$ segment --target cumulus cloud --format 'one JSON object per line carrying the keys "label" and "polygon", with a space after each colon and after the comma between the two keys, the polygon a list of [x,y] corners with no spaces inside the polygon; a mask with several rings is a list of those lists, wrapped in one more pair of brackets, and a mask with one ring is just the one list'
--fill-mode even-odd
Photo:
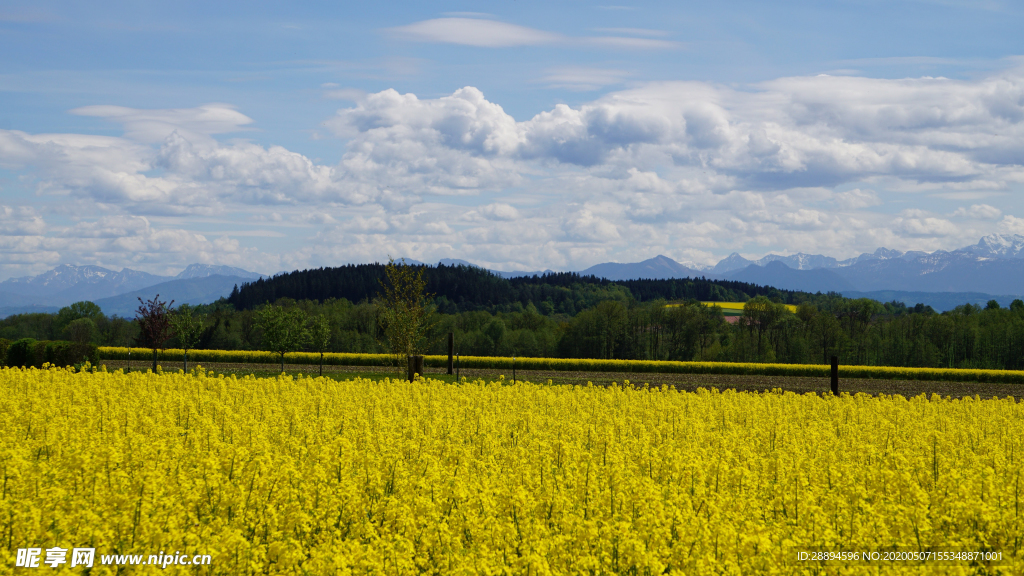
{"label": "cumulus cloud", "polygon": [[505,203],[494,203],[480,207],[479,212],[486,217],[495,220],[513,221],[520,218],[520,212],[514,207]]}
{"label": "cumulus cloud", "polygon": [[930,216],[921,210],[908,210],[901,216],[893,219],[893,228],[898,233],[906,236],[919,237],[938,237],[954,235],[958,233],[958,227],[948,220]]}
{"label": "cumulus cloud", "polygon": [[858,188],[834,194],[837,206],[847,210],[856,210],[876,206],[883,203],[876,192],[872,190],[863,190]]}
{"label": "cumulus cloud", "polygon": [[[957,218],[987,222],[1008,233],[1024,228],[1017,219],[982,201],[977,194],[1008,194],[1024,180],[1024,73],[1017,69],[972,81],[926,78],[896,80],[823,76],[780,79],[752,86],[732,87],[700,82],[664,82],[633,86],[572,107],[561,103],[518,120],[473,86],[433,99],[387,89],[377,93],[345,92],[348,101],[324,126],[345,143],[341,158],[324,163],[280,146],[224,138],[254,125],[249,117],[224,104],[164,111],[95,106],[75,111],[124,124],[124,137],[0,131],[0,167],[28,172],[38,195],[96,208],[67,226],[48,226],[42,214],[15,207],[0,210],[0,239],[11,256],[35,249],[46,262],[75,242],[107,254],[171,254],[160,250],[182,245],[188,254],[211,254],[221,240],[193,233],[175,217],[215,219],[230,212],[294,241],[286,254],[259,256],[280,265],[330,265],[345,261],[379,259],[389,253],[424,259],[456,256],[504,269],[582,268],[602,260],[644,259],[660,253],[701,263],[733,251],[816,251],[842,258],[883,246],[902,249],[953,248],[977,241],[978,232]],[[551,70],[581,84],[615,81],[617,71]],[[331,247],[322,253],[293,246],[306,241]],[[901,211],[906,206],[929,207],[929,211]],[[229,256],[247,251],[240,243]]]}
{"label": "cumulus cloud", "polygon": [[0,236],[36,236],[44,234],[46,229],[45,221],[31,207],[13,207],[0,205]]}
{"label": "cumulus cloud", "polygon": [[[190,214],[211,213],[227,204],[261,205],[318,202],[364,203],[383,194],[382,190],[360,186],[358,182],[345,185],[340,182],[335,167],[317,164],[304,156],[279,146],[265,147],[245,142],[222,144],[204,134],[188,129],[172,129],[156,147],[132,139],[73,134],[29,134],[18,131],[0,130],[0,165],[10,169],[35,169],[37,191],[45,195],[71,195],[136,213]],[[175,117],[160,110],[141,117]],[[214,126],[207,126],[207,132],[219,130]]]}
{"label": "cumulus cloud", "polygon": [[334,168],[316,164],[304,156],[279,146],[264,147],[247,143],[240,143],[229,146],[217,145],[211,146],[195,145],[174,131],[164,142],[157,154],[154,164],[169,171],[177,182],[200,186],[218,191],[220,197],[233,197],[236,201],[253,204],[272,203],[288,203],[324,198],[357,202],[361,200],[358,194],[348,194],[334,181]]}
{"label": "cumulus cloud", "polygon": [[1002,214],[1001,210],[992,206],[985,204],[974,204],[967,208],[961,206],[950,215],[953,217],[964,217],[976,219],[991,220],[998,219]]}
{"label": "cumulus cloud", "polygon": [[1018,160],[1024,151],[1024,80],[1010,73],[974,83],[931,78],[899,80],[822,76],[780,79],[744,91],[702,83],[660,83],[614,93],[575,109],[561,104],[519,123],[475,89],[466,87],[447,97],[425,101],[389,90],[367,98],[355,107],[342,110],[330,124],[339,135],[391,142],[428,142],[481,157],[553,161],[585,167],[611,163],[632,164],[668,160],[677,166],[700,166],[741,179],[749,186],[775,188],[797,185],[826,186],[877,176],[893,176],[913,182],[956,183],[993,179],[998,168],[1011,167],[1019,174]]}
{"label": "cumulus cloud", "polygon": [[1010,215],[1005,215],[997,226],[997,231],[1002,233],[1015,234],[1024,234],[1024,218],[1020,218]]}
{"label": "cumulus cloud", "polygon": [[582,209],[570,215],[564,219],[562,228],[570,238],[586,242],[604,242],[618,239],[620,235],[617,226],[609,220],[594,214],[590,209]]}

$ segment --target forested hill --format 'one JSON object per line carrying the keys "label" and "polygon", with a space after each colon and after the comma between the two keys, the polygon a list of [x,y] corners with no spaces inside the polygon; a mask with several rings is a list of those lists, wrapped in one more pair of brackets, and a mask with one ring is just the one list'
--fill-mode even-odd
{"label": "forested hill", "polygon": [[[796,303],[806,298],[808,294],[735,281],[711,280],[702,278],[682,279],[614,281],[573,273],[560,273],[505,279],[483,269],[461,265],[424,266],[428,292],[434,295],[439,309],[445,313],[500,308],[518,303],[525,306],[532,302],[539,309],[546,312],[559,312],[571,315],[600,301],[611,298],[633,298],[639,301],[695,299],[709,301],[744,301],[756,295],[765,295],[786,303]],[[285,297],[297,300],[323,301],[343,298],[353,302],[373,299],[379,293],[386,266],[382,264],[359,264],[297,271],[244,284],[233,291],[228,300],[237,309],[249,309]]]}

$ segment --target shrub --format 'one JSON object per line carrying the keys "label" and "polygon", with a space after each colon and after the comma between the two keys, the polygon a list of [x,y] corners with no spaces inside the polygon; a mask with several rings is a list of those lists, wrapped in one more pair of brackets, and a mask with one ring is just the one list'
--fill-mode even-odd
{"label": "shrub", "polygon": [[6,355],[6,365],[13,367],[27,367],[33,365],[33,351],[36,340],[31,338],[22,338],[11,343],[8,348]]}
{"label": "shrub", "polygon": [[57,366],[72,366],[87,361],[93,364],[98,364],[99,360],[98,354],[96,346],[88,343],[61,341],[46,342],[44,361]]}
{"label": "shrub", "polygon": [[29,338],[24,338],[11,343],[6,350],[6,365],[13,367],[32,367],[41,368],[44,363],[49,363],[56,366],[72,366],[87,360],[93,364],[98,364],[99,356],[97,347],[91,344],[62,341],[39,341]]}

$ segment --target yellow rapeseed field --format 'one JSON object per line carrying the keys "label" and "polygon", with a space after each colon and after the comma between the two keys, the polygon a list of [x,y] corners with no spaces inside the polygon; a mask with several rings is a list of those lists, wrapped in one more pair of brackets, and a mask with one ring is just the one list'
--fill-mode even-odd
{"label": "yellow rapeseed field", "polygon": [[[499,382],[384,381],[214,376],[203,372],[163,374],[4,368],[0,372],[0,536],[9,552],[0,572],[36,572],[15,567],[15,549],[90,546],[99,554],[144,554],[177,550],[212,555],[211,565],[179,570],[182,574],[569,574],[942,573],[979,573],[966,563],[929,564],[925,573],[907,563],[842,561],[827,565],[797,560],[800,551],[946,550],[999,552],[1002,573],[1021,574],[1024,525],[1020,480],[1024,448],[1024,406],[1011,400],[796,395],[791,393],[681,392],[624,385],[606,388]],[[113,574],[113,567],[96,566],[91,574]]]}
{"label": "yellow rapeseed field", "polygon": [[[717,306],[723,309],[723,312],[727,315],[742,315],[745,304],[744,302],[716,302],[706,301],[700,303],[709,306]],[[786,307],[790,312],[795,313],[798,308],[794,305],[787,304]]]}

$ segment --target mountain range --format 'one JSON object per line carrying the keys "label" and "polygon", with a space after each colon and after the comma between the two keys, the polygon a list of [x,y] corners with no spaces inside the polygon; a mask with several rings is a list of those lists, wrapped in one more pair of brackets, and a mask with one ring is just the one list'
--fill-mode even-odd
{"label": "mountain range", "polygon": [[[580,275],[593,275],[611,280],[658,279],[704,277],[710,279],[733,280],[815,293],[837,292],[850,297],[867,297],[882,301],[900,301],[910,305],[922,303],[941,311],[966,303],[985,305],[992,298],[1005,307],[1015,298],[1024,298],[1024,235],[991,234],[980,239],[978,243],[951,251],[902,251],[884,248],[843,260],[823,255],[799,253],[790,255],[769,254],[757,260],[750,260],[734,252],[713,266],[685,265],[663,255],[635,263],[601,263],[579,271]],[[548,271],[491,271],[503,277],[541,275]],[[445,259],[439,263],[475,265],[464,260]]]}
{"label": "mountain range", "polygon": [[[735,252],[712,266],[685,265],[663,255],[635,263],[601,263],[580,271],[584,275],[593,275],[614,280],[700,277],[743,281],[785,289],[815,292],[837,292],[852,297],[866,297],[887,301],[898,300],[911,305],[921,302],[942,311],[965,303],[984,304],[993,298],[1005,306],[1015,298],[1024,298],[1024,235],[991,234],[980,239],[979,243],[951,251],[901,251],[884,248],[843,260],[819,254],[767,255],[757,260],[748,260]],[[541,272],[497,272],[504,277],[537,274]]]}
{"label": "mountain range", "polygon": [[[601,263],[578,273],[616,280],[700,277],[740,281],[792,290],[841,293],[849,297],[868,297],[878,300],[928,304],[941,311],[964,303],[983,304],[993,298],[1006,307],[1014,298],[1024,298],[1024,235],[990,234],[973,245],[951,251],[905,252],[884,248],[844,260],[816,254],[768,255],[752,261],[734,252],[713,266],[684,265],[664,255],[634,263]],[[233,286],[265,276],[235,267],[193,264],[175,276],[161,276],[126,268],[117,272],[97,266],[61,265],[43,274],[0,281],[0,317],[23,312],[52,312],[75,301],[92,300],[110,315],[132,316],[140,298],[148,299],[159,293],[162,299],[191,304],[209,303],[229,294]],[[540,275],[551,270],[539,271],[492,271],[504,277]],[[475,266],[466,260],[443,259],[439,264]],[[406,258],[408,264],[423,264]]]}
{"label": "mountain range", "polygon": [[212,302],[229,294],[234,285],[257,279],[264,275],[233,267],[203,264],[192,264],[175,276],[162,276],[125,268],[118,272],[97,266],[77,266],[64,264],[40,275],[10,279],[0,283],[0,317],[27,312],[53,312],[71,303],[84,300],[96,302],[107,315],[131,316],[138,305],[137,296],[147,300],[159,294],[162,300],[174,300],[178,303],[200,304]]}

